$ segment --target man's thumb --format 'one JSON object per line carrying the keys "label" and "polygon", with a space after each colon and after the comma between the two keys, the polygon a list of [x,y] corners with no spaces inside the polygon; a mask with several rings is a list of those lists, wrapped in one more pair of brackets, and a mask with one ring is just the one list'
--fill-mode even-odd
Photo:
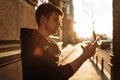
{"label": "man's thumb", "polygon": [[85,46],[81,45],[81,48],[84,49],[84,47]]}

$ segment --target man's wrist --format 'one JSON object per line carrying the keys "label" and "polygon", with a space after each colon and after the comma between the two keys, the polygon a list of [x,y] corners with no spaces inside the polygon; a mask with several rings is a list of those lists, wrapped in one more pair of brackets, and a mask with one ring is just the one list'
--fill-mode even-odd
{"label": "man's wrist", "polygon": [[87,60],[89,58],[85,53],[81,53],[83,54],[79,57],[83,58],[83,60]]}

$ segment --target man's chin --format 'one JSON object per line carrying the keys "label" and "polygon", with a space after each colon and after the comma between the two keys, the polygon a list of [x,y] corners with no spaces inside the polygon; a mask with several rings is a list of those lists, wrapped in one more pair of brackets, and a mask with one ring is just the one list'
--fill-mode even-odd
{"label": "man's chin", "polygon": [[56,35],[58,32],[58,30],[56,31],[51,32],[52,35]]}

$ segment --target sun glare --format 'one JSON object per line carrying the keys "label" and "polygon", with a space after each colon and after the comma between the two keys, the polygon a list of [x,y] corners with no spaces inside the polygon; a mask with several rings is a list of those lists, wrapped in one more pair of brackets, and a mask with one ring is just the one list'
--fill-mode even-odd
{"label": "sun glare", "polygon": [[92,35],[91,29],[92,30],[90,26],[88,28],[88,25],[84,23],[78,23],[77,21],[75,25],[74,23],[74,31],[76,31],[76,33],[80,36],[78,37],[86,38],[84,39],[91,37]]}
{"label": "sun glare", "polygon": [[[112,21],[112,0],[96,0],[98,1],[94,0],[73,0],[74,10],[74,20],[75,22],[74,27],[74,31],[80,36],[78,37],[90,38],[92,35],[92,31],[94,27],[95,32],[98,34],[105,34],[108,36],[106,37],[112,38],[112,24],[113,26]],[[93,26],[93,22],[94,20],[94,24]]]}

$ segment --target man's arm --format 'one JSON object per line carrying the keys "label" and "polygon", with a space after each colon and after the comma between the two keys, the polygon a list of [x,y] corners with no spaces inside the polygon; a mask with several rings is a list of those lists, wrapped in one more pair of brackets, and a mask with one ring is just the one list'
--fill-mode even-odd
{"label": "man's arm", "polygon": [[71,66],[73,70],[73,73],[75,73],[87,59],[94,55],[95,53],[96,48],[97,44],[93,44],[95,45],[87,45],[83,50],[82,56],[81,54],[77,59],[70,63],[69,63]]}

